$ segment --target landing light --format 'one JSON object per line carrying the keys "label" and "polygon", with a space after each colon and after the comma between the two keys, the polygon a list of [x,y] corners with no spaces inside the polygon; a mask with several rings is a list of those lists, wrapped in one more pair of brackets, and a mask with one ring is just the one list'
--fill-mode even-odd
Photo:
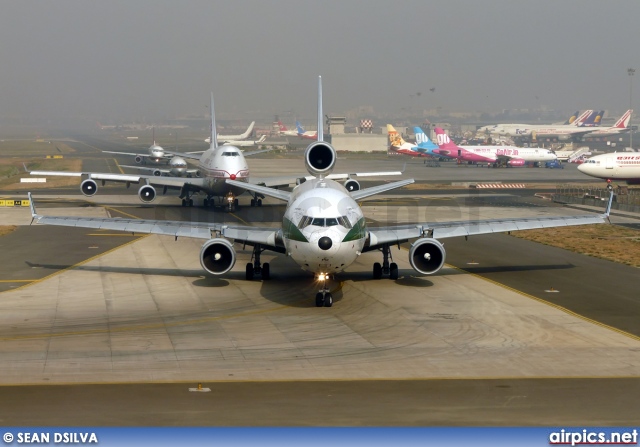
{"label": "landing light", "polygon": [[326,281],[324,280],[328,279],[328,275],[324,273],[319,273],[317,279],[319,281]]}

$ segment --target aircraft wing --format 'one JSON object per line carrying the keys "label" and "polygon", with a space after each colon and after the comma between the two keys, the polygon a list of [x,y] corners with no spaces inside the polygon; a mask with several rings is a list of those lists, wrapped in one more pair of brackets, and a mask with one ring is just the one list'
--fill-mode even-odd
{"label": "aircraft wing", "polygon": [[[101,151],[104,153],[114,154],[121,155],[125,155],[135,157],[149,158],[150,156],[148,153],[140,154],[124,152],[108,151]],[[161,157],[168,159],[172,157],[168,157],[164,156],[166,157]],[[166,150],[165,153],[169,153]]]}
{"label": "aircraft wing", "polygon": [[[125,168],[134,169],[141,171],[146,171],[154,173],[157,172],[161,173],[161,175],[165,175],[167,176],[171,175],[171,170],[166,169],[162,169],[150,167],[137,166],[119,165],[121,168]],[[188,175],[193,175],[197,174],[198,170],[196,169],[189,169],[184,172]]]}
{"label": "aircraft wing", "polygon": [[248,182],[243,182],[235,180],[225,179],[226,183],[235,186],[251,191],[281,200],[288,201],[291,195],[291,193],[287,191],[278,190],[265,186],[263,186]]}
{"label": "aircraft wing", "polygon": [[154,234],[172,236],[176,238],[185,237],[208,240],[219,235],[226,237],[240,243],[245,243],[249,245],[260,244],[273,251],[284,252],[280,230],[276,228],[264,227],[232,226],[216,223],[154,220],[136,219],[67,217],[61,216],[45,216],[37,214],[31,193],[28,193],[30,203],[32,218],[37,224],[108,230],[144,234]]}
{"label": "aircraft wing", "polygon": [[414,179],[405,179],[407,180],[396,181],[398,182],[387,183],[368,188],[361,189],[350,193],[353,199],[357,200],[387,191],[405,186],[409,184],[414,183]]}
{"label": "aircraft wing", "polygon": [[363,251],[373,250],[384,244],[398,244],[406,242],[411,239],[422,237],[431,237],[435,239],[506,232],[523,230],[607,223],[613,199],[613,193],[610,197],[606,211],[602,214],[593,214],[570,216],[553,216],[537,218],[514,218],[467,221],[433,222],[374,228],[369,229],[368,244]]}
{"label": "aircraft wing", "polygon": [[52,171],[29,171],[30,175],[53,176],[86,177],[94,180],[105,181],[110,181],[120,183],[139,183],[143,182],[150,185],[163,186],[178,188],[188,185],[193,190],[198,190],[204,187],[204,178],[198,178],[162,177],[163,176],[145,175],[116,174],[104,173],[78,172]]}
{"label": "aircraft wing", "polygon": [[261,153],[268,152],[273,150],[273,148],[268,148],[270,149],[264,149],[255,151],[247,152],[243,152],[243,154],[245,157],[255,155]]}
{"label": "aircraft wing", "polygon": [[[249,183],[271,187],[280,187],[293,186],[302,182],[305,181],[314,179],[315,177],[304,174],[294,175],[275,177],[267,177],[263,178],[257,177],[249,177]],[[331,174],[324,177],[326,178],[336,180],[347,179],[355,177],[393,176],[403,174],[405,168],[401,171],[374,172],[352,173],[345,173]]]}
{"label": "aircraft wing", "polygon": [[201,157],[201,155],[204,151],[191,152],[187,153],[176,152],[176,151],[165,150],[165,154],[167,154],[171,156],[177,156],[186,159],[194,160],[199,161]]}

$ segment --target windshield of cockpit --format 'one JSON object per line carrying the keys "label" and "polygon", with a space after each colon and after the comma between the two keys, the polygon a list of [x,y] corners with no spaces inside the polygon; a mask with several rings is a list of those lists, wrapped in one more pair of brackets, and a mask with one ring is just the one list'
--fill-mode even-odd
{"label": "windshield of cockpit", "polygon": [[298,224],[298,228],[302,229],[310,225],[314,226],[323,227],[327,227],[340,225],[348,229],[352,228],[351,224],[346,216],[330,217],[319,217],[303,216]]}

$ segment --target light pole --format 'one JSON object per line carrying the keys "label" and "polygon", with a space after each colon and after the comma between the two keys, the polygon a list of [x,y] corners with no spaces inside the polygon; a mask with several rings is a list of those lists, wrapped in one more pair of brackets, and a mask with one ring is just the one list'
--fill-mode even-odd
{"label": "light pole", "polygon": [[[635,69],[633,68],[628,68],[627,70],[630,82],[630,104],[629,108],[633,110],[632,101],[632,80],[635,73]],[[632,112],[629,120],[630,132],[630,145],[632,151],[633,149],[633,127],[631,123],[631,120]]]}

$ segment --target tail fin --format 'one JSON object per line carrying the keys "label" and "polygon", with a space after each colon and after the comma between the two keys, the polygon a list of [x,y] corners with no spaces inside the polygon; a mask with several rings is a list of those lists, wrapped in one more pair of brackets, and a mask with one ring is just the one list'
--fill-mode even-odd
{"label": "tail fin", "polygon": [[246,131],[240,135],[240,140],[243,140],[249,137],[249,136],[253,130],[255,123],[255,121],[252,121]]}
{"label": "tail fin", "polygon": [[436,127],[434,130],[436,134],[438,147],[442,149],[453,149],[457,150],[458,147],[451,141],[449,137],[442,128]]}
{"label": "tail fin", "polygon": [[317,135],[317,141],[324,141],[323,133],[324,125],[324,119],[322,103],[322,80],[321,76],[318,76],[318,111],[317,124],[318,128]]}
{"label": "tail fin", "polygon": [[265,141],[267,137],[266,135],[262,135],[258,141],[257,139],[257,143],[261,143]]}
{"label": "tail fin", "polygon": [[570,116],[568,120],[563,123],[564,125],[568,125],[573,123],[577,118],[579,114],[579,110],[575,112],[574,113],[574,114]]}
{"label": "tail fin", "polygon": [[280,121],[277,122],[277,123],[279,127],[279,131],[283,132],[288,130],[286,126]]}
{"label": "tail fin", "polygon": [[210,148],[215,150],[218,146],[217,137],[217,132],[215,119],[214,100],[213,94],[211,91],[210,110],[211,114],[211,118],[210,127],[211,125],[210,134]]}
{"label": "tail fin", "polygon": [[593,112],[579,124],[579,126],[584,127],[593,127],[595,124],[595,120],[598,113]]}
{"label": "tail fin", "polygon": [[418,147],[426,149],[435,149],[439,147],[430,140],[426,133],[419,127],[415,126],[414,129],[416,140]]}
{"label": "tail fin", "polygon": [[622,116],[612,127],[615,128],[623,129],[627,128],[628,125],[633,111],[632,109],[626,111]]}
{"label": "tail fin", "polygon": [[594,120],[593,126],[599,126],[601,125],[601,121],[604,115],[605,111],[606,110],[602,110],[598,112],[595,117]]}
{"label": "tail fin", "polygon": [[589,118],[593,113],[593,110],[585,110],[583,113],[576,118],[572,124],[574,126],[578,127],[582,126],[583,122]]}
{"label": "tail fin", "polygon": [[394,147],[401,147],[405,142],[401,136],[391,124],[387,124],[387,128],[390,145]]}
{"label": "tail fin", "polygon": [[299,134],[304,134],[305,132],[305,130],[301,125],[299,121],[296,121],[296,130],[298,133]]}

